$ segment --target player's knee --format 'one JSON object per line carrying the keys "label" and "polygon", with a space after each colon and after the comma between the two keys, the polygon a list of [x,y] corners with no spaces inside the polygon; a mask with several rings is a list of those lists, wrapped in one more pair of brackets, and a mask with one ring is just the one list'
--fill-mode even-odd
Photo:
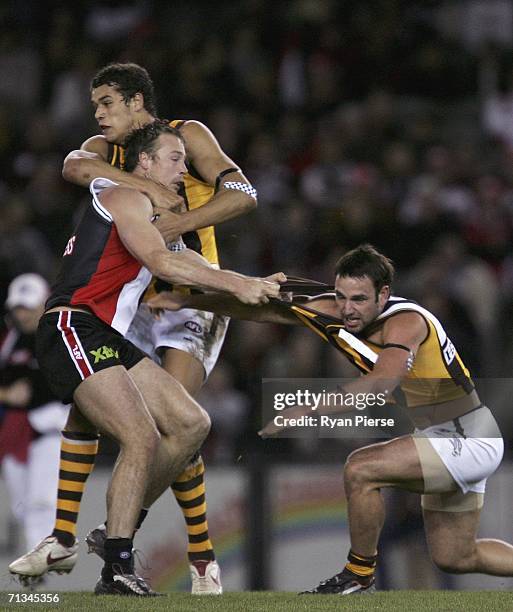
{"label": "player's knee", "polygon": [[188,422],[186,428],[186,434],[199,445],[206,439],[210,430],[211,422],[209,415],[205,410],[198,405],[195,408],[189,416]]}
{"label": "player's knee", "polygon": [[349,495],[356,490],[360,489],[369,483],[371,478],[371,467],[365,457],[357,452],[352,452],[346,461],[344,468],[344,480],[346,493]]}

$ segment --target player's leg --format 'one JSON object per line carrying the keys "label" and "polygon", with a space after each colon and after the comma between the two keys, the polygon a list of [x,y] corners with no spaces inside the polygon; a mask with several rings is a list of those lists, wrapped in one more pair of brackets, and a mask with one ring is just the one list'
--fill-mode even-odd
{"label": "player's leg", "polygon": [[76,541],[76,531],[81,502],[87,480],[93,469],[98,449],[98,438],[97,429],[81,414],[76,405],[72,404],[65,426],[61,434],[58,476],[57,505],[54,528],[51,535],[64,547],[73,547]]}
{"label": "player's leg", "polygon": [[[173,483],[172,490],[183,514],[186,526],[188,541],[187,553],[190,567],[193,594],[222,594],[222,588],[220,570],[209,534],[207,515],[207,508],[205,478],[205,466],[202,456],[198,453]],[[196,355],[178,349],[168,348],[162,356],[162,365],[164,369],[176,378],[193,397],[200,391],[206,377],[205,366]],[[207,366],[211,368],[214,364],[210,361]]]}
{"label": "player's leg", "polygon": [[160,435],[139,391],[124,366],[113,366],[85,379],[75,391],[74,398],[84,416],[100,430],[118,443],[120,451],[107,492],[107,507],[108,527],[105,545],[105,561],[101,579],[94,590],[99,594],[120,592],[130,594],[149,595],[149,589],[134,576],[132,550],[132,535],[141,507],[147,482],[160,441]]}
{"label": "player's leg", "polygon": [[385,507],[381,491],[383,487],[395,486],[415,492],[423,492],[423,473],[416,446],[411,436],[406,436],[386,442],[371,445],[355,451],[349,456],[344,469],[344,483],[348,506],[348,513],[351,547],[348,557],[348,561],[342,572],[323,582],[310,592],[324,594],[336,593],[345,594],[356,592],[372,592],[378,553],[377,549],[378,541],[385,518]]}
{"label": "player's leg", "polygon": [[451,573],[482,573],[497,576],[513,576],[513,546],[500,540],[492,539],[477,539],[477,533],[482,502],[478,493],[468,493],[464,496],[459,492],[459,508],[453,495],[450,504],[443,501],[444,495],[439,496],[440,500],[437,504],[431,506],[442,508],[438,510],[423,508],[425,528],[428,546],[433,561],[441,570]]}
{"label": "player's leg", "polygon": [[209,417],[180,383],[149,359],[143,359],[128,371],[130,375],[141,392],[161,434],[161,443],[158,451],[159,459],[155,464],[145,497],[145,504],[151,505],[182,472],[184,467],[201,445],[209,431],[210,425]]}

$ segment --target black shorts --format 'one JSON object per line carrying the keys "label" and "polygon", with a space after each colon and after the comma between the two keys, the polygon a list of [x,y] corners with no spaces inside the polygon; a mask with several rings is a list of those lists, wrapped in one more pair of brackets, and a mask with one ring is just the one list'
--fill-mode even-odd
{"label": "black shorts", "polygon": [[41,370],[54,394],[65,403],[70,403],[76,389],[82,381],[97,372],[120,364],[128,370],[147,356],[146,354],[112,328],[92,314],[73,311],[61,311],[42,315],[40,320],[36,338],[36,356]]}

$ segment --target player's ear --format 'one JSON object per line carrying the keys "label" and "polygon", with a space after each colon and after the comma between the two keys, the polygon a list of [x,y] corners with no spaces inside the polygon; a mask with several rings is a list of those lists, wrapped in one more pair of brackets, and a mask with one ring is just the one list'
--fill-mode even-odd
{"label": "player's ear", "polygon": [[144,97],[142,93],[138,92],[134,94],[130,100],[130,103],[134,111],[139,112],[143,110],[144,108]]}
{"label": "player's ear", "polygon": [[150,158],[147,152],[143,151],[139,153],[139,164],[143,170],[148,170],[149,168],[150,162]]}
{"label": "player's ear", "polygon": [[391,293],[390,286],[388,285],[384,285],[380,290],[378,293],[378,302],[380,306],[384,306],[389,298]]}

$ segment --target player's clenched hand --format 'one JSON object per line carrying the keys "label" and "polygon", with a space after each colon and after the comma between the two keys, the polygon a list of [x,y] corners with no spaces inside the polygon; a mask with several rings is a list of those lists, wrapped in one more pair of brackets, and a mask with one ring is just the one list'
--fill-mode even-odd
{"label": "player's clenched hand", "polygon": [[154,207],[177,212],[182,212],[185,208],[184,198],[178,194],[178,184],[169,189],[166,187],[157,183],[148,181],[146,192]]}
{"label": "player's clenched hand", "polygon": [[154,207],[154,213],[159,216],[154,222],[154,224],[163,237],[165,242],[168,243],[176,241],[181,236],[183,232],[181,215],[159,207]]}
{"label": "player's clenched hand", "polygon": [[276,282],[272,282],[258,278],[245,278],[242,279],[240,288],[234,293],[235,297],[245,304],[252,305],[268,304],[270,297],[279,297],[280,285]]}
{"label": "player's clenched hand", "polygon": [[174,311],[180,310],[185,305],[188,296],[178,292],[162,291],[147,301],[147,305],[154,314],[158,314],[163,309]]}
{"label": "player's clenched hand", "polygon": [[271,282],[284,283],[287,281],[287,277],[284,273],[280,272],[278,272],[266,277],[264,277],[264,280]]}

